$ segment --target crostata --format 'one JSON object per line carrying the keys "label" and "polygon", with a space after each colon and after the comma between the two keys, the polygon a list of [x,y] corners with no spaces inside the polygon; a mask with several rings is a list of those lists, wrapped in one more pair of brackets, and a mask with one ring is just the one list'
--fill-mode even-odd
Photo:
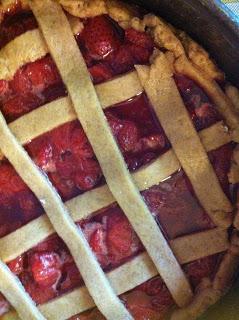
{"label": "crostata", "polygon": [[239,91],[227,81],[226,77],[203,48],[182,31],[178,30],[160,18],[137,7],[113,0],[34,0],[24,1],[2,0],[0,7],[0,293],[0,319],[5,320],[103,320],[191,320],[195,319],[225,294],[233,282],[239,263],[239,216],[237,212],[237,185],[239,181],[239,148]]}

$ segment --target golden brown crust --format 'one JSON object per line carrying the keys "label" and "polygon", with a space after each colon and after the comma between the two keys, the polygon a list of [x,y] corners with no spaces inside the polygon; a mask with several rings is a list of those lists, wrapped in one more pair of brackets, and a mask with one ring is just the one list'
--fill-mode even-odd
{"label": "golden brown crust", "polygon": [[[143,66],[136,67],[143,86],[149,98],[159,120],[166,134],[172,145],[173,149],[189,179],[200,202],[216,225],[224,227],[228,227],[231,223],[231,215],[232,207],[221,187],[217,177],[194,127],[184,105],[172,76],[173,76],[166,59],[163,53],[159,52],[150,68]],[[210,190],[214,190],[213,194]],[[172,113],[174,116],[172,119]]]}
{"label": "golden brown crust", "polygon": [[185,308],[176,310],[171,316],[170,320],[186,320],[190,319],[194,320],[206,311],[209,307],[217,302],[227,291],[230,287],[232,283],[239,265],[239,240],[238,236],[235,232],[231,239],[231,243],[230,247],[224,256],[213,282],[208,279],[204,279],[201,284],[192,303]]}
{"label": "golden brown crust", "polygon": [[136,17],[130,20],[124,27],[127,28],[131,27],[137,30],[142,32],[147,30],[151,35],[157,47],[160,48],[166,49],[174,54],[175,58],[185,54],[184,49],[180,41],[176,36],[173,31],[170,25],[166,24],[162,19],[152,14],[146,14],[142,20]]}
{"label": "golden brown crust", "polygon": [[115,0],[76,0],[78,1],[72,0],[57,0],[62,5],[64,9],[72,15],[81,18],[88,18],[93,17],[104,14],[108,14],[109,16],[120,24],[124,24],[131,20],[135,16],[137,15],[137,10],[123,2]]}
{"label": "golden brown crust", "polygon": [[229,127],[233,132],[234,139],[236,142],[239,141],[239,117],[235,110],[235,109],[231,101],[225,94],[216,82],[214,81],[206,74],[191,63],[185,56],[181,56],[181,57],[177,59],[174,65],[177,72],[185,75],[192,79],[201,86],[211,99],[214,103],[218,110],[223,116],[225,118],[226,122]]}
{"label": "golden brown crust", "polygon": [[228,84],[225,89],[226,94],[229,98],[233,104],[235,109],[238,114],[239,112],[239,90],[235,87],[229,84]]}
{"label": "golden brown crust", "polygon": [[185,32],[179,31],[177,34],[183,45],[187,55],[190,60],[198,67],[208,75],[211,79],[219,81],[223,81],[225,79],[225,75],[224,74],[216,65],[210,58],[208,52],[203,49],[200,45],[189,37]]}

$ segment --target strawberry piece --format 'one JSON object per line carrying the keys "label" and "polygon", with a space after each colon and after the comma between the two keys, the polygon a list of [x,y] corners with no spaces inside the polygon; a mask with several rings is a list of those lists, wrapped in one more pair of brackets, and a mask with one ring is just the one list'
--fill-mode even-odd
{"label": "strawberry piece", "polygon": [[91,223],[84,226],[84,233],[88,235],[87,236],[89,243],[96,256],[102,267],[106,267],[108,261],[107,254],[108,256],[108,251],[106,243],[106,232],[104,229],[102,224],[98,223]]}
{"label": "strawberry piece", "polygon": [[118,118],[112,114],[112,113],[108,111],[108,112],[105,113],[105,114],[107,118],[107,120],[111,128],[112,132],[114,136],[117,136],[120,131],[123,127],[123,121]]}
{"label": "strawberry piece", "polygon": [[153,309],[150,297],[145,294],[144,292],[136,290],[134,290],[128,294],[122,297],[126,300],[126,304],[127,308],[135,319],[140,320],[152,320],[159,319],[160,317],[159,313]]}
{"label": "strawberry piece", "polygon": [[56,289],[54,286],[48,287],[44,287],[44,288],[40,286],[35,282],[33,281],[32,277],[29,272],[23,272],[19,277],[25,289],[31,297],[36,303],[37,304],[42,304],[56,297],[57,293]]}
{"label": "strawberry piece", "polygon": [[81,276],[77,267],[73,261],[72,263],[64,265],[63,268],[63,273],[64,279],[60,285],[60,289],[63,291],[65,291],[80,285],[82,282]]}
{"label": "strawberry piece", "polygon": [[124,153],[127,152],[132,152],[135,150],[137,143],[139,139],[139,131],[136,125],[132,122],[128,121],[124,121],[123,123],[123,127],[120,130],[117,136],[117,139],[122,152]]}
{"label": "strawberry piece", "polygon": [[106,60],[109,64],[112,69],[116,75],[119,74],[124,73],[129,71],[133,68],[134,64],[134,59],[130,50],[130,46],[126,44],[122,44],[116,52],[114,52],[107,57]]}
{"label": "strawberry piece", "polygon": [[147,295],[151,297],[151,302],[153,309],[160,313],[164,313],[168,308],[168,307],[174,303],[171,295],[166,286],[160,277],[156,277],[144,283],[137,288],[139,290],[143,290]]}
{"label": "strawberry piece", "polygon": [[83,130],[77,120],[59,127],[48,134],[43,135],[32,142],[26,147],[30,155],[34,160],[43,170],[49,174],[49,177],[64,199],[69,199],[78,194],[82,190],[88,190],[95,186],[98,182],[102,175],[100,168],[96,160],[92,159],[94,155],[92,148]]}
{"label": "strawberry piece", "polygon": [[38,96],[35,96],[31,94],[26,95],[28,96],[24,96],[18,95],[13,97],[3,103],[2,110],[6,117],[7,121],[12,121],[27,113],[37,107],[43,102],[42,97]]}
{"label": "strawberry piece", "polygon": [[232,144],[228,144],[210,152],[209,154],[209,158],[214,168],[216,174],[219,180],[224,191],[228,196],[229,198],[231,197],[230,190],[230,185],[228,179],[228,174],[230,170],[231,166],[231,161],[233,153],[234,146]]}
{"label": "strawberry piece", "polygon": [[80,158],[91,158],[93,154],[92,148],[91,147],[85,134],[78,121],[72,121],[74,122],[67,123],[59,127],[52,131],[51,130],[50,136],[46,139],[50,139],[52,142],[54,157],[64,160],[64,156],[66,155],[73,154],[77,155]]}
{"label": "strawberry piece", "polygon": [[146,137],[144,137],[140,139],[140,151],[146,151],[163,150],[165,147],[167,142],[165,136],[162,134],[153,134]]}
{"label": "strawberry piece", "polygon": [[107,119],[111,128],[112,132],[117,140],[122,152],[124,153],[127,152],[131,152],[135,150],[137,145],[137,143],[139,140],[139,131],[136,125],[133,121],[129,121],[121,120],[119,119],[109,112],[107,114],[106,112]]}
{"label": "strawberry piece", "polygon": [[174,77],[179,90],[181,94],[185,104],[190,114],[192,119],[195,126],[198,131],[203,129],[213,124],[217,121],[221,120],[221,117],[216,109],[212,104],[209,99],[204,92],[195,82],[188,78],[177,73]]}
{"label": "strawberry piece", "polygon": [[57,284],[61,276],[61,264],[59,255],[53,252],[44,252],[40,253],[34,253],[30,258],[29,264],[31,269],[34,280],[39,286],[44,287],[49,287]]}
{"label": "strawberry piece", "polygon": [[[13,91],[15,95],[8,95],[8,99],[4,97],[3,106],[3,110],[9,120],[14,120],[20,116],[45,103],[57,97],[65,94],[65,90],[61,80],[60,76],[54,63],[52,59],[48,56],[44,58],[32,63],[27,64],[18,70],[15,74],[13,80],[9,84],[10,92]],[[46,89],[51,88],[52,91],[50,95]]]}
{"label": "strawberry piece", "polygon": [[99,180],[99,170],[94,171],[90,172],[80,171],[77,172],[74,180],[76,185],[80,190],[85,191],[92,189],[97,183]]}
{"label": "strawberry piece", "polygon": [[46,87],[56,83],[61,82],[61,78],[59,74],[55,64],[50,56],[48,56],[44,58],[37,61],[33,63],[28,64],[25,68],[25,73],[29,80],[30,80],[33,90],[37,92],[41,91]]}
{"label": "strawberry piece", "polygon": [[18,275],[22,273],[24,269],[24,256],[22,255],[20,256],[8,263],[8,266],[12,272],[16,275]]}
{"label": "strawberry piece", "polygon": [[75,178],[74,176],[75,185],[81,190],[89,190],[93,188],[99,181],[102,176],[102,173],[99,165],[95,160],[91,159],[81,160],[81,168],[75,172]]}
{"label": "strawberry piece", "polygon": [[74,175],[76,170],[77,170],[77,166],[76,161],[70,151],[66,152],[67,153],[62,154],[63,159],[58,160],[58,159],[56,160],[55,167],[57,172],[60,173],[61,177],[64,179],[74,179]]}
{"label": "strawberry piece", "polygon": [[139,286],[138,289],[143,290],[146,294],[150,296],[154,296],[159,294],[166,288],[165,285],[160,277],[156,277],[156,278],[151,279],[148,281]]}
{"label": "strawberry piece", "polygon": [[24,191],[29,190],[27,186],[20,177],[12,166],[8,163],[2,163],[0,166],[0,183],[1,189],[0,193],[3,194],[10,196],[14,196],[15,194],[16,193]]}
{"label": "strawberry piece", "polygon": [[149,59],[153,52],[154,44],[153,40],[152,39],[149,35],[144,32],[140,32],[131,28],[126,30],[125,35],[125,41],[131,43],[128,47],[132,55],[134,62],[134,64],[143,64],[148,63]]}
{"label": "strawberry piece", "polygon": [[139,64],[147,64],[149,61],[151,54],[152,56],[152,51],[146,49],[142,47],[134,45],[131,45],[130,44],[129,49],[133,58],[134,65]]}
{"label": "strawberry piece", "polygon": [[80,126],[79,128],[79,123],[76,122],[71,137],[70,142],[70,146],[71,152],[80,158],[90,158],[94,157],[94,153],[92,148],[82,128]]}
{"label": "strawberry piece", "polygon": [[208,127],[212,125],[216,122],[220,120],[220,118],[218,114],[218,112],[212,104],[208,103],[203,103],[197,108],[195,110],[196,119],[194,120],[197,130],[201,130]]}
{"label": "strawberry piece", "polygon": [[44,88],[48,86],[62,81],[56,67],[51,57],[48,56],[32,63],[27,64],[17,71],[14,78],[11,82],[11,86],[14,91],[18,94],[23,95],[27,95],[32,92],[37,93],[43,91]]}
{"label": "strawberry piece", "polygon": [[20,68],[15,74],[13,79],[10,84],[13,91],[19,95],[26,95],[30,92],[32,91],[32,85],[29,75],[26,71],[26,66]]}
{"label": "strawberry piece", "polygon": [[119,210],[120,209],[115,209],[115,211],[108,219],[108,225],[107,240],[109,252],[109,255],[112,256],[112,262],[118,263],[122,259],[129,257],[140,249],[140,243],[128,220]]}
{"label": "strawberry piece", "polygon": [[49,173],[48,176],[51,181],[55,187],[56,187],[58,192],[64,201],[66,201],[80,194],[79,189],[78,190],[73,179],[65,179],[61,176],[60,172],[55,172],[53,173]]}
{"label": "strawberry piece", "polygon": [[152,51],[154,47],[154,43],[153,40],[150,35],[146,34],[148,33],[138,31],[132,28],[130,28],[125,31],[125,40],[135,45],[149,50]]}
{"label": "strawberry piece", "polygon": [[22,192],[21,192],[16,195],[16,198],[19,204],[22,214],[22,219],[24,223],[26,223],[38,217],[43,213],[43,209],[40,203],[33,193],[29,190],[26,191]]}
{"label": "strawberry piece", "polygon": [[118,35],[114,26],[107,16],[98,16],[87,20],[83,31],[80,35],[80,38],[83,44],[88,51],[91,57],[96,60],[101,60],[110,53],[114,51],[119,47],[120,43],[120,39]]}
{"label": "strawberry piece", "polygon": [[54,172],[56,168],[55,165],[53,157],[53,147],[49,138],[47,134],[40,137],[32,143],[29,144],[26,148],[29,154],[34,160],[34,161],[43,171],[48,172]]}
{"label": "strawberry piece", "polygon": [[220,254],[216,254],[216,255],[209,256],[195,261],[185,265],[184,269],[190,281],[194,287],[198,286],[202,279],[209,276],[213,277],[213,276],[216,272],[220,256]]}
{"label": "strawberry piece", "polygon": [[113,77],[113,73],[111,69],[105,64],[101,63],[97,63],[99,64],[93,66],[89,68],[89,71],[93,79],[94,84],[98,84],[102,82],[106,81],[112,78]]}

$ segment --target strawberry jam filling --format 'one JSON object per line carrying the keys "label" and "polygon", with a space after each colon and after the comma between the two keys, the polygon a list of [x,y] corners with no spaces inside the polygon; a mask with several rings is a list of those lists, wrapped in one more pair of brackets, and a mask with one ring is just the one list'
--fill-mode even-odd
{"label": "strawberry jam filling", "polygon": [[3,47],[12,40],[19,36],[27,31],[37,28],[37,23],[31,11],[23,10],[19,4],[12,8],[7,12],[6,12],[2,22],[0,26],[0,49]]}
{"label": "strawberry jam filling", "polygon": [[[9,264],[10,268],[19,276],[26,289],[37,303],[43,303],[82,284],[82,279],[72,258],[68,250],[58,236],[54,235],[16,259]],[[182,172],[177,172],[171,178],[141,193],[151,211],[168,239],[173,239],[179,236],[213,228],[213,224],[198,203],[188,180]],[[114,205],[93,214],[93,215],[87,219],[77,223],[82,229],[90,245],[103,269],[107,271],[114,269],[144,251],[143,246],[131,226],[124,214],[118,206]],[[214,258],[210,257],[205,258],[187,265],[185,269],[195,286],[197,285],[201,275],[207,274],[209,270],[208,264],[214,270],[217,264],[217,255]],[[224,153],[229,153],[233,150],[229,144],[213,152],[215,157],[217,153],[217,159],[223,158]],[[217,161],[214,167],[222,169],[224,162]],[[226,178],[222,176],[221,179],[222,184],[226,182]]]}
{"label": "strawberry jam filling", "polygon": [[[88,140],[78,120],[65,124],[29,142],[25,147],[34,162],[46,173],[64,201],[68,200],[96,187],[105,182],[99,165]],[[147,64],[154,47],[153,41],[147,34],[130,29],[124,31],[106,15],[84,21],[85,29],[75,37],[95,84],[108,80],[117,75],[133,69],[134,64]],[[20,279],[26,289],[37,304],[42,304],[84,283],[66,246],[57,235],[53,235],[38,245],[9,263],[9,267]],[[170,148],[170,144],[151,107],[144,93],[134,98],[107,109],[105,115],[130,171],[133,171],[151,162]],[[215,227],[200,205],[186,176],[181,169],[165,181],[141,193],[167,239],[170,239]],[[35,62],[27,64],[18,70],[11,81],[0,80],[0,107],[8,122],[12,121],[38,107],[67,94],[52,58],[48,55]],[[121,209],[115,204],[94,214],[84,221],[77,222],[84,232],[85,236],[103,269],[107,271],[114,269],[145,250]],[[42,214],[43,210],[39,202],[7,161],[3,160],[0,164],[0,235],[3,236],[13,231]],[[120,296],[136,320],[158,319],[159,315],[163,315],[174,302],[161,278],[157,277],[150,280],[131,291]],[[175,74],[175,81],[196,129],[207,128],[221,119],[216,109],[200,87],[193,81],[180,74]],[[18,15],[6,17],[0,29],[0,47],[26,31],[36,27],[36,23],[31,13],[19,11]],[[203,277],[214,276],[221,255],[213,255],[185,265],[184,269],[195,289]],[[233,147],[231,143],[209,153],[209,157],[225,192],[230,196],[227,174],[229,170]],[[102,318],[96,309],[79,317],[86,320]],[[2,304],[7,308],[0,298],[0,312]],[[71,319],[80,319],[76,316]]]}
{"label": "strawberry jam filling", "polygon": [[[153,51],[154,45],[150,37],[146,34],[130,29],[125,32],[115,23],[106,16],[101,16],[85,21],[85,27],[82,32],[75,37],[82,52],[93,80],[95,84],[108,80],[117,75],[132,70],[135,63],[144,64],[148,62],[149,58]],[[27,64],[19,69],[11,81],[0,80],[0,108],[4,114],[8,122],[12,121],[29,112],[34,109],[58,98],[66,95],[66,91],[56,67],[51,57],[47,56],[35,62]]]}
{"label": "strawberry jam filling", "polygon": [[[134,318],[138,320],[155,320],[162,319],[167,313],[170,307],[174,304],[171,296],[161,278],[158,276],[144,283],[130,291],[120,296],[120,297]],[[215,272],[215,268],[221,260],[220,256],[215,255],[202,259],[195,262],[188,264],[184,267],[184,270],[193,284],[199,284],[202,278],[207,277],[211,273],[212,279]],[[105,319],[96,308],[80,315],[72,316],[70,320],[103,320]]]}

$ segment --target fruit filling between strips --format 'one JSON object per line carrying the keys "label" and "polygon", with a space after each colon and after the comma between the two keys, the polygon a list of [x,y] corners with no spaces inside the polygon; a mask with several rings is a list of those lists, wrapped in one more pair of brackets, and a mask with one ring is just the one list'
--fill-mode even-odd
{"label": "fruit filling between strips", "polygon": [[[32,159],[46,173],[64,201],[71,199],[104,183],[104,177],[90,145],[78,121],[73,121],[63,125],[30,141],[25,147]],[[84,20],[84,30],[75,37],[82,52],[93,80],[94,84],[102,83],[118,75],[132,70],[135,64],[147,64],[155,46],[149,35],[130,29],[124,31],[106,15]],[[134,171],[149,163],[170,149],[170,144],[155,116],[146,95],[142,94],[108,109],[105,114],[130,171]],[[9,263],[10,269],[18,276],[29,293],[37,304],[42,304],[82,284],[81,277],[68,250],[58,236],[54,235]],[[141,193],[166,237],[170,240],[180,236],[214,228],[213,223],[201,207],[185,174],[180,170],[161,183]],[[48,55],[39,60],[22,66],[10,81],[0,80],[0,107],[9,123],[25,114],[51,101],[67,95],[66,90],[51,56]],[[77,222],[82,228],[91,247],[105,271],[113,270],[145,250],[120,208],[116,204],[101,210],[85,220]],[[3,159],[0,164],[0,235],[3,236],[14,231],[44,213],[38,201],[7,161]],[[173,304],[173,300],[159,276],[122,295],[123,300],[136,319],[155,319],[159,314],[163,313]],[[209,99],[203,91],[195,82],[180,74],[174,74],[175,81],[197,131],[207,128],[222,119]],[[19,10],[16,15],[8,14],[0,28],[0,48],[19,35],[38,26],[31,12]],[[227,177],[234,145],[228,144],[218,149],[210,152],[209,156],[224,191],[230,196],[230,188]],[[184,269],[195,288],[203,277],[214,274],[222,255],[218,254],[185,265]],[[94,310],[84,315],[79,319],[95,319],[98,311]],[[0,312],[4,313],[8,307],[2,298]]]}

